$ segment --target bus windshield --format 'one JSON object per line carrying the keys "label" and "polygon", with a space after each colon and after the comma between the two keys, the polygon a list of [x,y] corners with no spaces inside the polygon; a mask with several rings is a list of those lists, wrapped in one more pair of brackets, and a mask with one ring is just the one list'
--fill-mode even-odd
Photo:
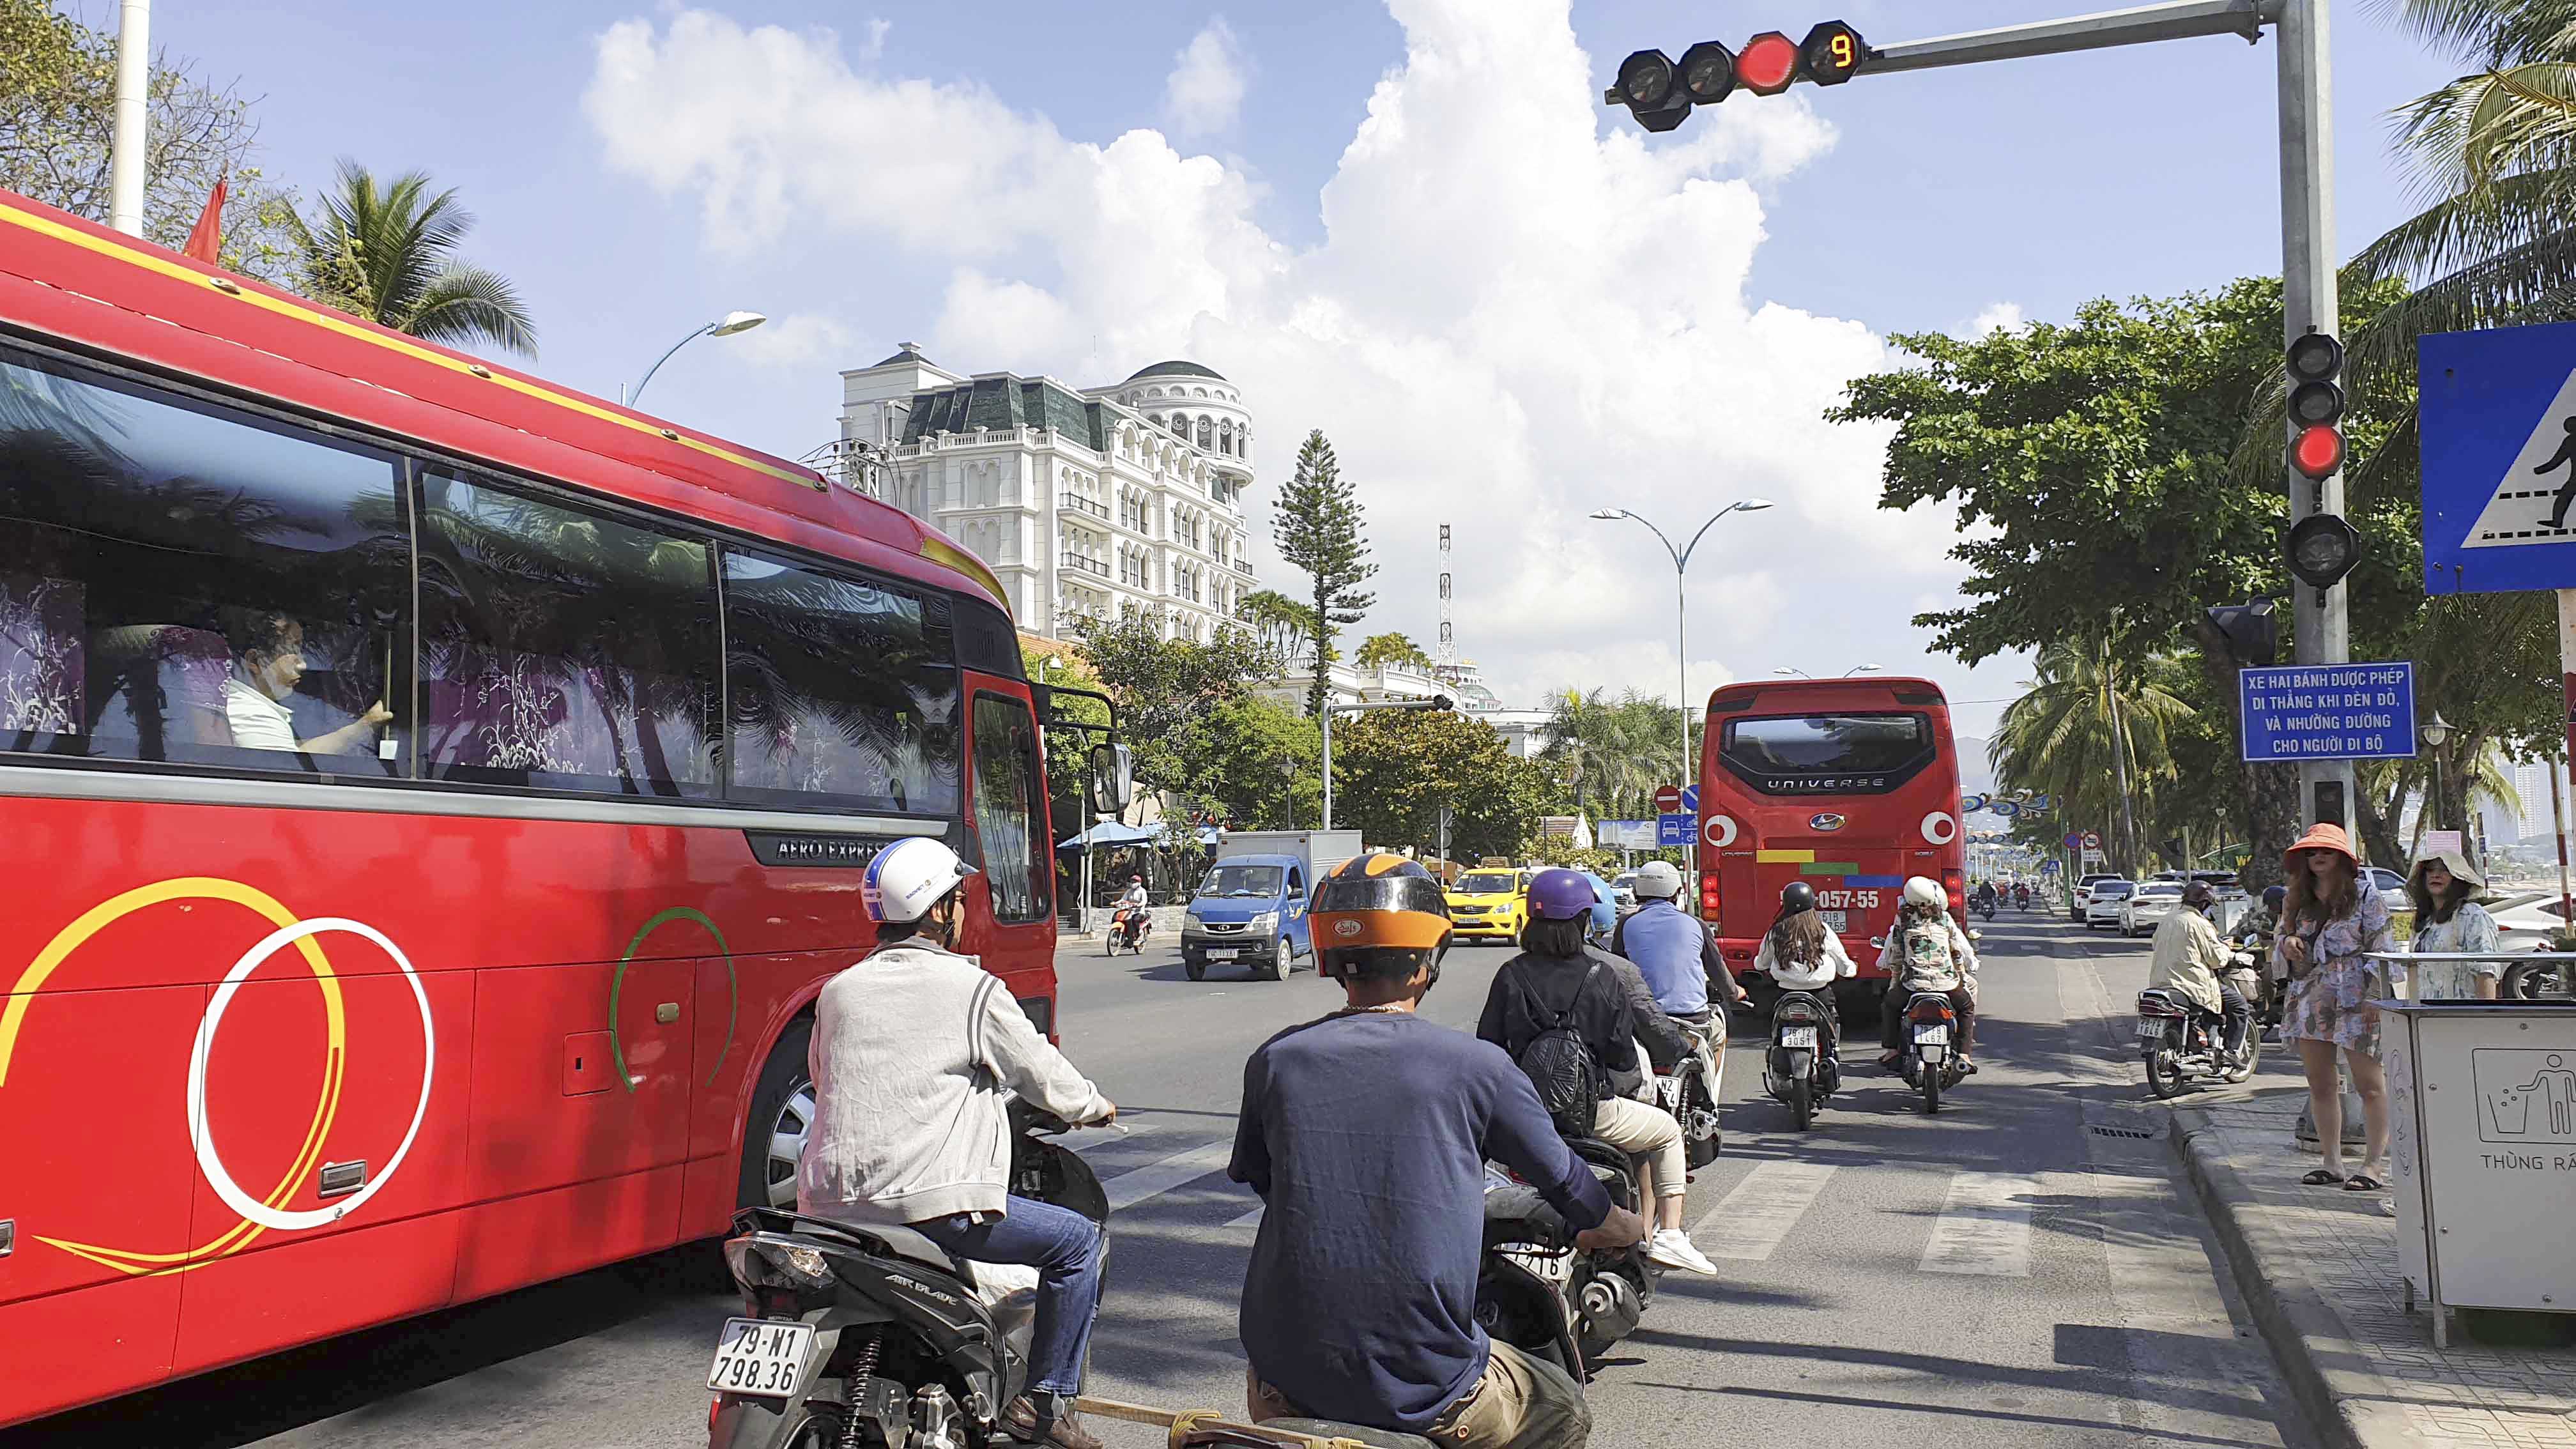
{"label": "bus windshield", "polygon": [[1267,865],[1219,865],[1210,871],[1196,893],[1201,897],[1246,897],[1268,899],[1278,896],[1283,880],[1282,867]]}
{"label": "bus windshield", "polygon": [[1719,754],[1728,767],[1757,779],[1807,780],[1829,777],[1879,777],[1915,770],[1931,758],[1932,744],[1928,719],[1919,713],[1814,714],[1745,718],[1726,723]]}

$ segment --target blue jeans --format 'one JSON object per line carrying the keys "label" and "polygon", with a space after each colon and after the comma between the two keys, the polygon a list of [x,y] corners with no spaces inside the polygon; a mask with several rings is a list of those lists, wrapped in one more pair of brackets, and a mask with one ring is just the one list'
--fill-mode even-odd
{"label": "blue jeans", "polygon": [[953,1255],[970,1261],[1031,1266],[1041,1269],[1030,1350],[1030,1389],[1069,1398],[1080,1393],[1084,1360],[1102,1289],[1103,1245],[1101,1229],[1091,1219],[1069,1209],[1011,1195],[1004,1216],[978,1222],[964,1214],[912,1223],[911,1227]]}

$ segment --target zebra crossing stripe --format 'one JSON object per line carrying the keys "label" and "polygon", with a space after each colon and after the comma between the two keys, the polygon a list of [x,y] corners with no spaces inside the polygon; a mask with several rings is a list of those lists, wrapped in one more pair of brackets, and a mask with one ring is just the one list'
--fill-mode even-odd
{"label": "zebra crossing stripe", "polygon": [[1256,1206],[1251,1210],[1225,1223],[1223,1227],[1228,1230],[1245,1229],[1257,1229],[1263,1217],[1264,1207]]}
{"label": "zebra crossing stripe", "polygon": [[1960,1173],[1952,1177],[1945,1203],[1917,1267],[1923,1272],[2027,1278],[2030,1274],[2029,1247],[2037,1180],[2022,1174]]}
{"label": "zebra crossing stripe", "polygon": [[1123,1210],[1226,1167],[1232,1156],[1232,1141],[1222,1140],[1195,1147],[1112,1177],[1102,1184],[1111,1209]]}
{"label": "zebra crossing stripe", "polygon": [[1790,1162],[1767,1162],[1756,1167],[1695,1225],[1690,1236],[1711,1259],[1758,1262],[1768,1260],[1823,1190],[1837,1169],[1830,1165]]}

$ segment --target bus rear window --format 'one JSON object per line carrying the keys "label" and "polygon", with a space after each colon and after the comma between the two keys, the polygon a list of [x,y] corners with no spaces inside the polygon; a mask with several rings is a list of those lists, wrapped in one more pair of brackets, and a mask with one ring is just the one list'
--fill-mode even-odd
{"label": "bus rear window", "polygon": [[1929,718],[1919,713],[1839,713],[1735,719],[1724,724],[1719,756],[1730,771],[1766,793],[1868,793],[1893,789],[1932,761],[1934,750]]}

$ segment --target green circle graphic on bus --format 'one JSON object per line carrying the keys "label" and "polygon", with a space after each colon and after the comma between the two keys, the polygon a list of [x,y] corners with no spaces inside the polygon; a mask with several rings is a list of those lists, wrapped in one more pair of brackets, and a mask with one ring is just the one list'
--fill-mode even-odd
{"label": "green circle graphic on bus", "polygon": [[705,1082],[711,1086],[731,1045],[738,1022],[739,1004],[739,978],[728,944],[719,927],[706,914],[691,907],[679,906],[665,909],[648,919],[637,931],[616,966],[608,1003],[608,1033],[618,1082],[631,1095],[635,1084],[627,1070],[618,1023],[618,1010],[626,969],[656,930],[676,920],[686,920],[701,926],[716,942],[727,970],[729,994],[728,1020],[724,1042]]}

